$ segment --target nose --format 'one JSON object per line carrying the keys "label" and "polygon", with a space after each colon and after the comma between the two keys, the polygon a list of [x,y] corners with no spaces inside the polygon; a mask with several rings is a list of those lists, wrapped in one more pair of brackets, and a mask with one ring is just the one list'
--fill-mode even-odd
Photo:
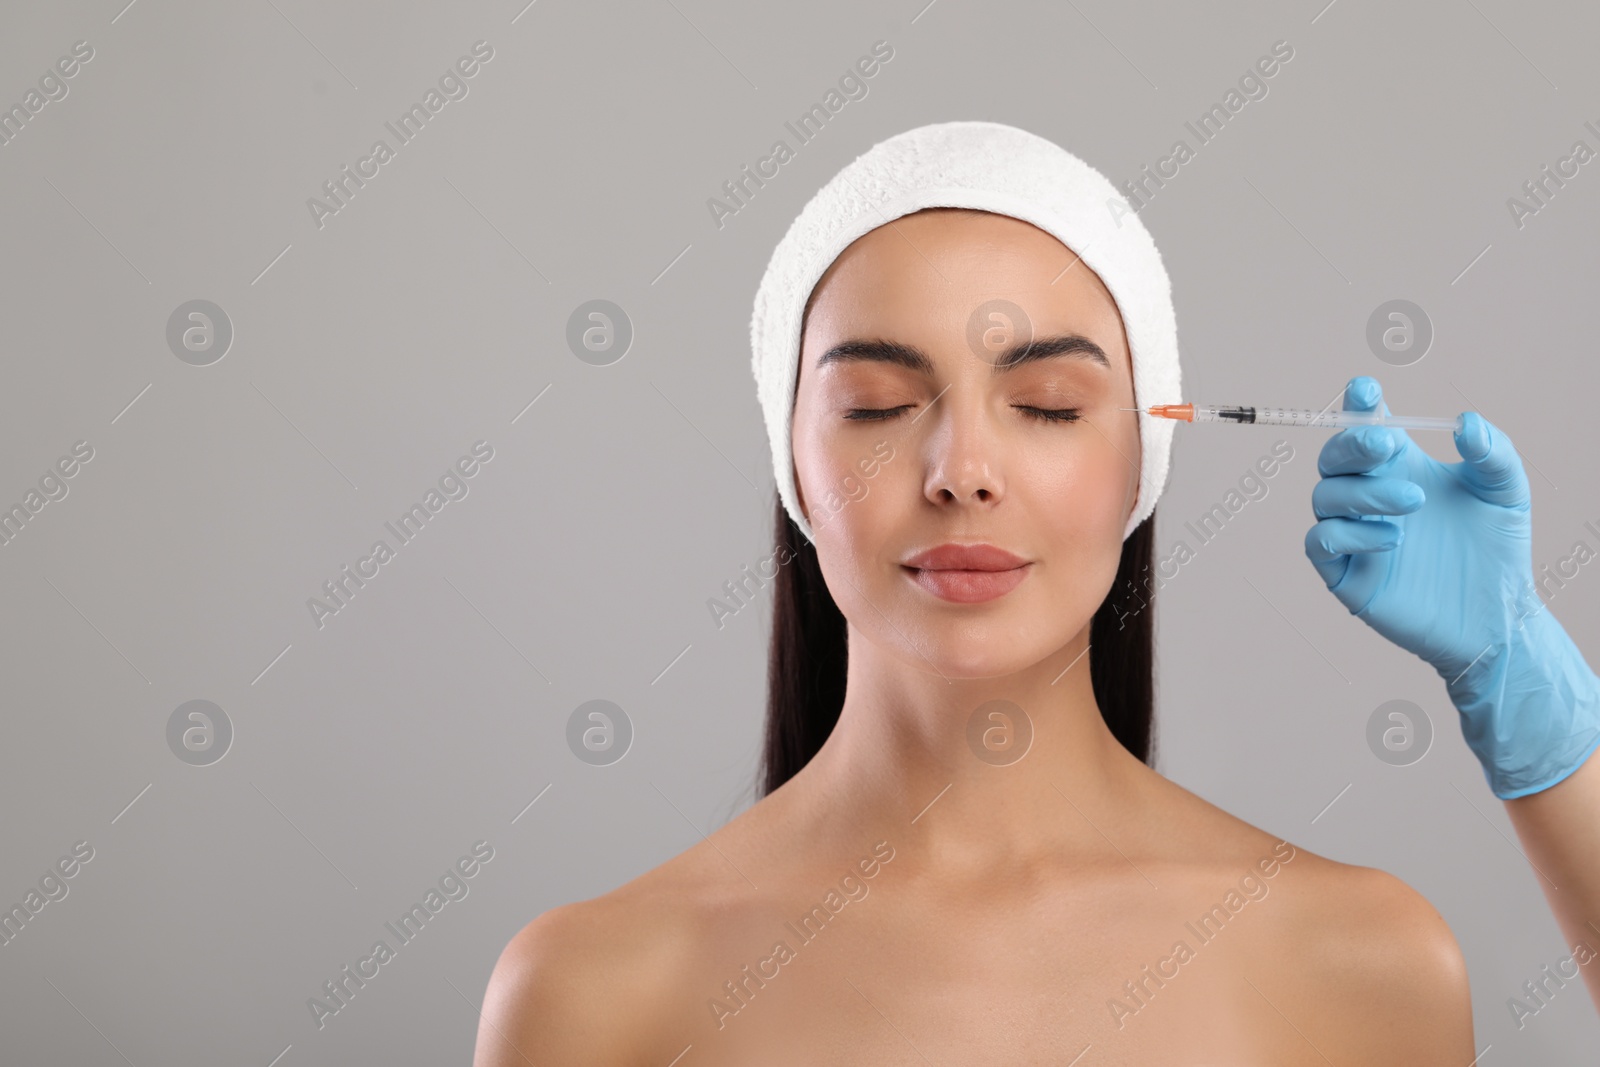
{"label": "nose", "polygon": [[925,497],[940,508],[959,507],[994,508],[1004,497],[1004,480],[1001,474],[1001,443],[980,396],[967,397],[964,403],[957,403],[957,390],[949,390],[942,399],[943,411],[928,411],[930,417],[938,417],[939,423],[927,439],[928,473],[925,482]]}

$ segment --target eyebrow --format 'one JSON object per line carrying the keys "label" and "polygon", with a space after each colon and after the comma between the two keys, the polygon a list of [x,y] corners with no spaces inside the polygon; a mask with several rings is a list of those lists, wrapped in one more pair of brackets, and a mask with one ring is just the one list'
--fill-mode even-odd
{"label": "eyebrow", "polygon": [[[1091,340],[1078,334],[1066,334],[1020,342],[1003,351],[994,361],[992,373],[998,374],[1023,364],[1050,358],[1069,357],[1093,362],[1109,370],[1110,361],[1103,349]],[[854,339],[832,346],[817,359],[817,368],[835,362],[882,362],[901,366],[923,375],[932,376],[935,365],[927,353],[915,346],[896,341]]]}

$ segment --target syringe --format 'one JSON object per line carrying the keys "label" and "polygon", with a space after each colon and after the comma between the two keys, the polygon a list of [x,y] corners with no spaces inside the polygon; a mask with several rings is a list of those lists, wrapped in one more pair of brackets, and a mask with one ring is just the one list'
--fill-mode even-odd
{"label": "syringe", "polygon": [[1126,411],[1144,411],[1147,415],[1191,422],[1218,422],[1240,424],[1286,425],[1335,428],[1381,425],[1407,429],[1432,429],[1461,431],[1465,422],[1461,415],[1453,418],[1439,417],[1385,415],[1375,411],[1322,410],[1270,407],[1208,405],[1186,403],[1153,406],[1147,409],[1119,408]]}

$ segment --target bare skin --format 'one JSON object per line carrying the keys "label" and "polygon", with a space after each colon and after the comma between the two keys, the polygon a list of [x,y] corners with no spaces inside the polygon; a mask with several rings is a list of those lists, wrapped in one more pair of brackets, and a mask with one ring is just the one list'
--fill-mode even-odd
{"label": "bare skin", "polygon": [[[847,693],[839,721],[820,752],[793,779],[694,847],[608,894],[541,914],[506,946],[486,994],[475,1065],[929,1063],[1466,1065],[1475,1058],[1466,967],[1450,928],[1422,896],[1386,872],[1329,861],[1230,816],[1136,760],[1106,728],[1093,692],[1086,653],[1091,618],[1110,590],[1138,488],[1140,441],[1131,366],[1117,306],[1100,280],[1054,237],[1014,218],[939,209],[907,216],[858,238],[819,281],[805,329],[793,433],[797,484],[830,591],[850,625]],[[1019,586],[984,603],[953,603],[930,594],[902,564],[913,554],[944,542],[996,544],[1030,562]],[[1069,355],[1023,362],[996,374],[993,350],[968,347],[968,316],[995,297],[1024,308],[1034,339],[1077,334],[1101,348],[1109,365]],[[1031,726],[1032,741],[1013,763],[986,761],[968,741],[974,710],[997,699],[1015,706],[997,728]],[[932,362],[928,373],[878,360],[817,361],[837,344],[866,338],[915,346]],[[893,449],[858,493],[862,459]],[[1051,422],[1035,412],[1069,409],[1078,421]]]}
{"label": "bare skin", "polygon": [[[1600,932],[1600,851],[1594,847],[1600,840],[1600,751],[1573,773],[1549,789],[1503,802],[1552,910],[1566,938],[1568,947],[1587,946],[1575,958],[1593,1003],[1600,1009]],[[1554,995],[1561,987],[1547,984],[1545,994]]]}

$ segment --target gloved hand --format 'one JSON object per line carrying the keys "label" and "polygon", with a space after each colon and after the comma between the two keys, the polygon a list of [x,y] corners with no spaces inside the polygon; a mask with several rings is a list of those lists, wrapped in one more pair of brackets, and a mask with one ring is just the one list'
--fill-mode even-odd
{"label": "gloved hand", "polygon": [[[1492,792],[1506,800],[1547,789],[1572,773],[1600,746],[1600,681],[1557,620],[1546,610],[1533,582],[1530,489],[1522,464],[1509,438],[1476,412],[1467,412],[1454,443],[1464,462],[1443,464],[1424,453],[1403,429],[1378,426],[1341,429],[1321,449],[1312,501],[1317,520],[1305,537],[1305,552],[1331,591],[1347,609],[1385,637],[1430,663],[1445,682],[1468,744],[1482,764]],[[1376,379],[1360,375],[1346,384],[1344,410],[1388,411]]]}

